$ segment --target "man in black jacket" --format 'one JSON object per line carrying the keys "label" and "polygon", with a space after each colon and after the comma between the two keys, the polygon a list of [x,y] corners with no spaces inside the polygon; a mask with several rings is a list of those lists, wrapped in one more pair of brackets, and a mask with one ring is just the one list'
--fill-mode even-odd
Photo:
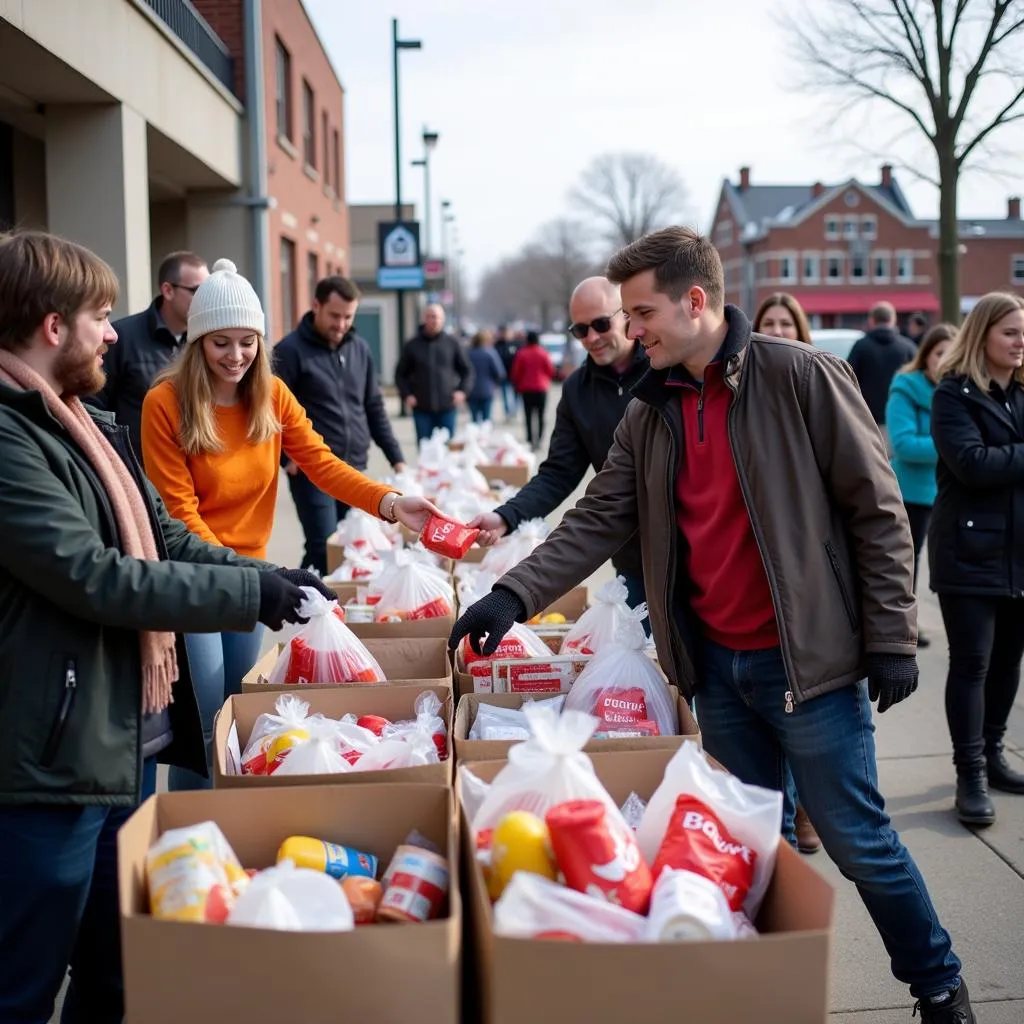
{"label": "man in black jacket", "polygon": [[401,397],[413,412],[418,442],[429,438],[435,429],[443,428],[454,434],[458,407],[464,404],[473,381],[473,372],[465,351],[457,338],[444,331],[445,313],[440,305],[433,304],[426,307],[422,324],[417,334],[405,344],[395,374],[395,381]]}
{"label": "man in black jacket", "polygon": [[118,343],[107,350],[104,360],[106,384],[99,393],[88,400],[89,404],[114,413],[117,422],[128,427],[133,450],[140,459],[142,451],[140,429],[142,403],[157,374],[176,357],[184,341],[191,300],[199,286],[209,275],[207,265],[201,256],[189,251],[179,251],[166,255],[158,270],[159,294],[147,309],[116,321],[112,326],[118,337]]}
{"label": "man in black jacket", "polygon": [[[569,330],[584,345],[588,358],[565,381],[547,456],[534,477],[515,497],[494,512],[476,517],[470,525],[482,529],[480,542],[491,545],[526,519],[546,517],[571,495],[591,467],[598,473],[603,466],[621,418],[632,397],[629,391],[648,369],[647,359],[638,343],[628,340],[618,287],[603,277],[590,277],[579,284],[570,299],[570,313],[574,321]],[[639,537],[636,533],[611,559],[617,572],[625,577],[631,607],[645,600]]]}
{"label": "man in black jacket", "polygon": [[[404,469],[404,456],[390,425],[369,346],[352,328],[361,293],[353,282],[337,275],[319,281],[311,310],[305,314],[297,329],[282,339],[274,349],[275,372],[291,390],[334,454],[358,470],[367,468],[371,440],[376,443],[396,471]],[[326,575],[326,541],[349,507],[321,491],[290,461],[284,460],[290,488],[305,536],[304,564]]]}
{"label": "man in black jacket", "polygon": [[885,425],[885,409],[892,380],[899,369],[914,358],[916,349],[912,342],[898,333],[896,329],[896,311],[889,302],[879,302],[870,310],[868,318],[869,331],[856,342],[847,359],[857,377],[861,391],[877,424],[881,427]]}

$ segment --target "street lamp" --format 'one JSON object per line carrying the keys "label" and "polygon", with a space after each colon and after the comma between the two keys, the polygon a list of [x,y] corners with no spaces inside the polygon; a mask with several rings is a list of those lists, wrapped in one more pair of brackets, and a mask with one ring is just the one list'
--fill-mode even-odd
{"label": "street lamp", "polygon": [[425,251],[428,256],[432,254],[431,217],[430,168],[430,154],[437,145],[439,138],[439,133],[430,131],[424,126],[422,134],[422,140],[424,148],[424,155],[422,159],[413,161],[414,166],[423,166],[425,183],[424,193],[425,201],[424,225],[425,237]]}

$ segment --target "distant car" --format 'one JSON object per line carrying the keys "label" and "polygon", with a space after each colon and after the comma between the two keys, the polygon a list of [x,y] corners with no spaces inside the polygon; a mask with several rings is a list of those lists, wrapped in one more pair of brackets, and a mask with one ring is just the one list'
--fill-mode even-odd
{"label": "distant car", "polygon": [[864,332],[860,330],[843,328],[834,328],[832,329],[819,329],[811,331],[812,344],[841,358],[847,359],[855,343],[863,336]]}
{"label": "distant car", "polygon": [[566,373],[578,367],[586,356],[586,352],[581,343],[566,334],[548,332],[540,335],[540,342],[551,358],[556,371],[556,379],[562,379],[562,369],[566,352],[566,343],[571,343],[573,350],[572,366],[566,368]]}

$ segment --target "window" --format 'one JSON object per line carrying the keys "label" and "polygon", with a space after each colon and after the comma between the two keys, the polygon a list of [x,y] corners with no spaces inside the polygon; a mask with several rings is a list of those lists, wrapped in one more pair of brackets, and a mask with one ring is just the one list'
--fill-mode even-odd
{"label": "window", "polygon": [[333,185],[336,196],[341,199],[341,158],[340,135],[339,130],[334,128],[332,138],[333,160]]}
{"label": "window", "polygon": [[307,81],[303,79],[303,155],[306,166],[310,168],[315,168],[317,158],[315,132],[315,97],[312,88]]}
{"label": "window", "polygon": [[291,73],[290,54],[279,38],[275,38],[276,54],[276,101],[277,133],[280,138],[291,140],[293,133],[291,93]]}
{"label": "window", "polygon": [[795,254],[781,254],[778,259],[779,278],[782,283],[789,284],[796,283],[797,279],[797,262]]}
{"label": "window", "polygon": [[867,240],[873,240],[877,238],[877,217],[872,214],[862,216],[861,225],[861,237]]}
{"label": "window", "polygon": [[909,252],[901,252],[896,254],[896,281],[900,283],[907,283],[913,280],[913,254]]}
{"label": "window", "polygon": [[307,271],[308,281],[309,301],[312,302],[314,297],[317,285],[319,281],[319,272],[318,257],[315,252],[309,252],[307,256]]}
{"label": "window", "polygon": [[1017,284],[1024,283],[1024,255],[1016,254],[1012,256],[1011,265],[1011,279],[1012,283]]}
{"label": "window", "polygon": [[864,283],[867,279],[867,257],[861,254],[853,254],[850,258],[850,278],[853,283]]}
{"label": "window", "polygon": [[280,252],[279,256],[280,268],[281,309],[282,327],[286,332],[290,332],[296,324],[295,309],[295,274],[296,250],[295,243],[283,236],[280,240]]}
{"label": "window", "polygon": [[330,175],[331,162],[330,161],[330,140],[328,124],[328,113],[324,111],[321,118],[321,131],[323,158],[321,167],[323,180],[325,186],[329,185],[331,180]]}
{"label": "window", "polygon": [[716,239],[715,241],[716,247],[722,248],[732,245],[733,239],[733,222],[730,220],[724,220],[718,226],[716,233]]}
{"label": "window", "polygon": [[827,216],[825,219],[825,235],[826,239],[838,239],[840,236],[839,218],[835,216]]}
{"label": "window", "polygon": [[847,216],[844,220],[844,230],[843,234],[845,239],[850,240],[854,240],[858,238],[859,230],[859,218],[855,216]]}
{"label": "window", "polygon": [[803,260],[802,275],[804,283],[817,283],[820,278],[820,258],[818,254],[814,253],[804,253]]}
{"label": "window", "polygon": [[834,283],[841,282],[843,278],[844,262],[844,256],[837,254],[829,254],[827,258],[826,269],[827,279],[829,283]]}
{"label": "window", "polygon": [[890,273],[890,256],[886,253],[875,253],[872,258],[873,266],[873,278],[876,283],[884,283],[888,282]]}

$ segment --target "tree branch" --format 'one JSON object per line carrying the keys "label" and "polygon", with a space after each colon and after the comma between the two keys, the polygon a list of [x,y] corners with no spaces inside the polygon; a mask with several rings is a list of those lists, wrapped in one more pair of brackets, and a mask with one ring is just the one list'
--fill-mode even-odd
{"label": "tree branch", "polygon": [[1024,85],[1018,91],[1015,96],[1010,99],[988,125],[979,132],[961,151],[957,158],[958,167],[963,165],[973,150],[989,135],[1000,126],[1024,119],[1024,110],[1012,112],[1014,107],[1024,99]]}
{"label": "tree branch", "polygon": [[977,57],[966,76],[960,101],[952,119],[955,129],[959,128],[963,121],[977,85],[983,68],[993,47],[993,43],[999,26],[1012,0],[995,0],[991,19],[985,39],[981,46]]}

